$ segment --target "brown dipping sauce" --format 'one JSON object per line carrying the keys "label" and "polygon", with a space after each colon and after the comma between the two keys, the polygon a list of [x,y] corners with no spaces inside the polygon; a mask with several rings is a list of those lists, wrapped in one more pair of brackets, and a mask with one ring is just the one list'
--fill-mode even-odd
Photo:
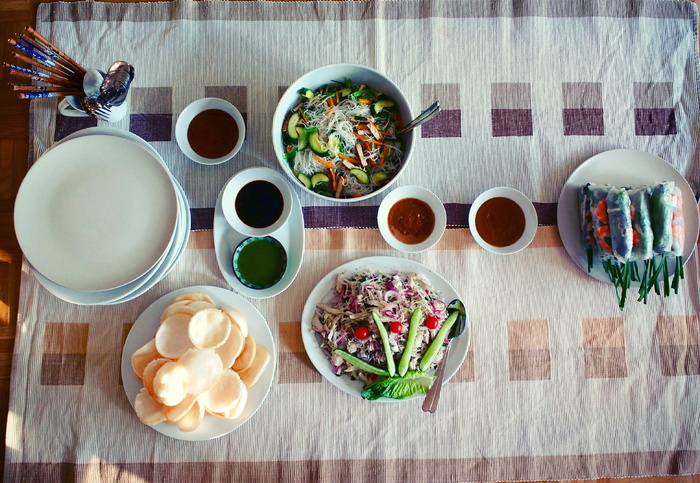
{"label": "brown dipping sauce", "polygon": [[239,129],[235,120],[231,115],[224,111],[219,109],[209,109],[197,114],[192,120],[188,128],[187,135],[188,142],[195,153],[205,158],[212,159],[220,158],[231,152],[238,142],[239,136]]}
{"label": "brown dipping sauce", "polygon": [[525,227],[525,216],[523,211],[517,203],[509,198],[501,197],[495,197],[484,202],[478,210],[476,214],[475,221],[476,229],[483,240],[489,244],[496,247],[504,247],[512,245],[518,241],[524,233]]}
{"label": "brown dipping sauce", "polygon": [[280,191],[273,183],[263,180],[257,180],[246,184],[241,189],[237,195],[235,201],[235,209],[238,216],[246,225],[255,228],[265,228],[275,223],[282,214],[284,207],[284,200]]}
{"label": "brown dipping sauce", "polygon": [[400,242],[406,244],[413,245],[421,243],[429,237],[433,231],[435,226],[435,215],[429,204],[421,200],[414,198],[405,198],[396,202],[390,209],[388,215],[388,227],[393,236]]}

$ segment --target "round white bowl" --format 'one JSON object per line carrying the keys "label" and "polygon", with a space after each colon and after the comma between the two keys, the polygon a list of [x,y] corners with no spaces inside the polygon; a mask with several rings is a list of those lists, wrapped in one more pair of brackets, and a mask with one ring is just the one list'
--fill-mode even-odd
{"label": "round white bowl", "polygon": [[287,160],[283,158],[284,148],[282,129],[287,113],[299,103],[299,89],[306,88],[313,90],[324,85],[330,84],[335,80],[341,81],[346,78],[350,78],[356,84],[365,84],[373,89],[383,92],[394,101],[404,123],[408,122],[414,118],[408,101],[397,85],[381,73],[366,66],[351,64],[334,64],[318,68],[298,78],[283,94],[276,108],[272,123],[272,137],[275,154],[285,173],[290,176],[294,183],[318,198],[344,203],[350,203],[365,200],[387,190],[402,174],[409,162],[415,140],[415,129],[403,135],[402,139],[404,143],[404,157],[401,168],[391,180],[371,193],[361,197],[345,198],[334,198],[321,195],[302,185],[291,169]]}
{"label": "round white bowl", "polygon": [[[175,134],[177,144],[185,155],[192,160],[200,164],[207,165],[215,165],[223,163],[229,160],[239,152],[244,142],[246,131],[244,119],[238,109],[230,103],[222,99],[216,98],[202,98],[188,105],[179,115],[176,123]],[[188,128],[194,117],[202,112],[211,109],[218,109],[227,113],[233,117],[238,127],[239,133],[238,141],[232,150],[225,155],[219,158],[207,158],[199,155],[193,150],[188,141]]]}
{"label": "round white bowl", "polygon": [[[420,186],[403,186],[392,191],[386,196],[380,205],[378,212],[377,219],[380,232],[385,240],[394,248],[403,252],[410,253],[416,253],[424,251],[435,245],[440,239],[444,233],[447,224],[446,213],[444,206],[441,201],[434,193]],[[406,244],[396,239],[393,235],[388,225],[388,214],[396,202],[407,198],[416,198],[428,204],[432,210],[435,216],[435,225],[433,230],[429,237],[423,242],[416,244]]]}
{"label": "round white bowl", "polygon": [[[277,231],[286,223],[290,216],[293,202],[291,188],[283,176],[275,170],[264,167],[252,167],[240,171],[229,180],[223,190],[221,201],[224,216],[233,229],[249,237],[264,237]],[[237,196],[241,189],[249,183],[260,180],[268,181],[278,188],[283,198],[283,210],[278,219],[271,225],[261,228],[251,227],[243,222],[236,211],[235,204]]]}
{"label": "round white bowl", "polygon": [[[484,192],[476,198],[470,209],[468,221],[471,233],[479,245],[483,248],[495,254],[506,255],[517,253],[527,247],[532,241],[536,233],[538,222],[537,214],[533,205],[529,198],[519,191],[509,187],[495,187]],[[477,229],[475,221],[477,212],[486,201],[499,197],[507,198],[518,204],[525,216],[525,226],[522,236],[513,244],[508,246],[502,247],[495,246],[488,243],[482,238]]]}

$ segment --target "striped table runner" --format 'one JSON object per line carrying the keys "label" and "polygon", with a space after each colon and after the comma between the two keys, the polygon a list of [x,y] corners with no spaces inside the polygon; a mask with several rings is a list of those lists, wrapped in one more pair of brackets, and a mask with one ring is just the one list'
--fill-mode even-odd
{"label": "striped table runner", "polygon": [[[121,58],[137,68],[127,117],[115,125],[142,136],[160,152],[192,202],[193,230],[185,255],[168,277],[133,302],[111,307],[79,307],[57,300],[26,270],[23,277],[6,441],[6,481],[106,480],[359,481],[487,481],[569,479],[700,473],[700,295],[697,256],[688,262],[681,294],[618,310],[613,289],[588,277],[565,253],[556,226],[556,202],[562,185],[575,167],[594,154],[614,148],[636,148],[661,156],[685,175],[696,193],[700,187],[697,157],[699,124],[697,11],[691,2],[654,0],[577,2],[542,1],[192,2],[113,4],[90,2],[43,4],[38,9],[37,29],[84,65],[102,68]],[[443,111],[421,129],[413,160],[398,184],[419,184],[437,192],[447,206],[449,227],[439,244],[425,253],[405,256],[389,248],[375,227],[378,198],[343,207],[300,192],[306,226],[306,260],[293,286],[275,298],[251,301],[267,319],[278,347],[277,370],[269,396],[256,415],[237,431],[216,440],[192,443],[170,439],[139,423],[119,382],[121,349],[132,323],[156,298],[191,284],[227,287],[215,260],[212,213],[218,192],[229,177],[246,166],[278,167],[270,143],[271,119],[280,93],[303,72],[334,62],[363,63],[386,73],[405,92],[416,113],[439,98]],[[419,400],[394,404],[369,403],[337,390],[312,367],[301,343],[300,315],[308,294],[325,274],[347,261],[375,254],[415,259],[443,275],[461,294],[469,312],[473,338],[464,364],[445,388],[437,414],[422,413]],[[249,131],[243,150],[232,162],[213,167],[195,165],[178,150],[173,133],[176,116],[187,104],[205,95],[229,99],[244,113]],[[501,184],[517,188],[535,200],[541,226],[532,245],[519,254],[502,258],[478,248],[467,227],[468,206],[482,190]],[[31,163],[56,141],[96,121],[57,116],[54,99],[32,102]]]}

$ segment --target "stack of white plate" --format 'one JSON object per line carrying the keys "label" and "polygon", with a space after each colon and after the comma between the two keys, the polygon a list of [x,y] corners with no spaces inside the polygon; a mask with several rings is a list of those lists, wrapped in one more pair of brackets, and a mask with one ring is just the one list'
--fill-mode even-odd
{"label": "stack of white plate", "polygon": [[182,254],[188,241],[191,221],[189,203],[181,186],[172,176],[160,155],[143,139],[127,131],[106,127],[96,127],[77,132],[54,146],[38,159],[28,172],[18,192],[14,213],[15,230],[21,248],[39,282],[54,295],[68,302],[84,305],[107,305],[125,302],[140,296],[169,273]]}

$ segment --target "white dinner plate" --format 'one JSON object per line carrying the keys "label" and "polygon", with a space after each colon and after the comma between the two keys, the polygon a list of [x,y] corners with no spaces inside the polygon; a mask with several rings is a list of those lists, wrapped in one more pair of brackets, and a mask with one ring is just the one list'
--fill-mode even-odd
{"label": "white dinner plate", "polygon": [[259,299],[268,298],[280,294],[289,287],[298,274],[303,260],[305,243],[304,232],[304,221],[300,201],[295,191],[291,189],[292,209],[288,220],[281,228],[270,235],[279,241],[285,249],[287,256],[287,267],[283,276],[277,284],[265,289],[253,289],[243,284],[235,275],[232,263],[233,254],[236,248],[247,236],[235,230],[227,221],[224,215],[222,205],[223,188],[218,197],[214,215],[213,230],[216,259],[222,274],[231,287],[239,293],[247,297]]}
{"label": "white dinner plate", "polygon": [[115,136],[94,135],[78,137],[62,143],[49,150],[32,166],[19,189],[15,205],[15,227],[19,243],[28,261],[49,280],[68,288],[85,291],[110,290],[124,285],[142,276],[158,262],[172,242],[177,223],[178,197],[169,172],[152,153],[135,143]]}
{"label": "white dinner plate", "polygon": [[[573,260],[588,274],[586,250],[583,246],[580,223],[578,194],[580,187],[587,183],[608,184],[619,186],[628,186],[649,185],[664,181],[672,181],[681,189],[685,224],[685,243],[682,257],[686,263],[695,250],[699,227],[699,213],[693,191],[683,176],[668,162],[650,153],[631,149],[618,149],[601,153],[590,158],[581,164],[570,176],[563,187],[559,197],[557,211],[557,222],[559,233],[565,248]],[[590,275],[600,281],[611,284],[609,277],[605,272],[598,257],[594,255],[594,263]],[[670,264],[669,269],[673,272],[675,268],[674,264]]]}
{"label": "white dinner plate", "polygon": [[[320,346],[320,336],[312,330],[312,322],[317,304],[328,302],[333,296],[333,291],[337,274],[344,272],[358,273],[368,269],[387,274],[402,272],[420,274],[430,281],[433,288],[448,305],[453,300],[461,298],[452,285],[439,274],[425,266],[413,260],[387,256],[374,256],[354,260],[337,267],[322,278],[311,292],[303,309],[301,324],[302,338],[305,349],[312,363],[325,379],[338,388],[351,395],[361,397],[361,392],[365,383],[358,380],[351,380],[350,375],[343,375],[337,376],[332,372],[330,362]],[[453,339],[445,370],[444,383],[453,377],[465,359],[469,347],[470,337],[470,326],[467,313],[467,323],[464,331],[461,336]],[[395,402],[424,397],[421,393],[403,400],[398,400],[383,398],[376,400],[382,402]]]}
{"label": "white dinner plate", "polygon": [[[241,426],[250,419],[263,403],[271,387],[276,367],[277,354],[272,334],[265,319],[253,305],[241,296],[223,288],[211,286],[190,286],[168,293],[154,302],[137,318],[127,337],[122,354],[121,371],[124,390],[132,406],[143,384],[136,379],[131,364],[131,355],[153,338],[160,324],[160,314],[180,294],[191,292],[203,292],[209,295],[219,307],[226,305],[235,307],[247,318],[250,333],[257,343],[267,348],[271,357],[270,362],[256,383],[248,389],[246,406],[241,416],[233,421],[206,414],[198,429],[192,432],[181,432],[176,425],[161,423],[151,427],[157,431],[172,438],[190,441],[200,441],[213,439],[227,434]],[[138,418],[134,412],[133,417]]]}
{"label": "white dinner plate", "polygon": [[[177,180],[173,177],[173,182],[178,192],[178,223],[175,236],[170,248],[162,258],[143,276],[136,280],[116,289],[104,291],[89,292],[73,290],[54,283],[45,277],[30,265],[36,278],[51,293],[61,299],[79,305],[108,305],[122,303],[133,299],[141,295],[166,276],[175,265],[183,252],[189,238],[191,223],[190,206],[185,193]],[[137,143],[153,153],[163,165],[167,167],[159,153],[148,143],[137,135],[125,130],[106,126],[99,126],[84,129],[71,134],[56,144],[62,143],[78,137],[90,135],[108,135],[121,137]]]}

